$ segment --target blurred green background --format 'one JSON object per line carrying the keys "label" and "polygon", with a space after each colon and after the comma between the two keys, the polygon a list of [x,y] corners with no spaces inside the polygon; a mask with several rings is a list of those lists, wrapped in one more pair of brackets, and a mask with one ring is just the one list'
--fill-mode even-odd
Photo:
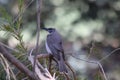
{"label": "blurred green background", "polygon": [[[65,51],[66,57],[66,59],[76,73],[78,80],[104,80],[103,75],[102,75],[100,70],[97,65],[85,62],[77,59],[71,56],[72,55],[76,56],[78,58],[97,61],[101,59],[107,55],[113,50],[119,47],[120,47],[120,0],[42,0],[42,4],[41,9],[42,10],[41,15],[41,22],[43,22],[46,27],[51,27],[55,28],[59,31],[63,38],[63,46]],[[23,8],[21,9],[25,9],[25,11],[23,11],[22,17],[21,28],[21,32],[23,36],[23,40],[28,50],[34,47],[35,46],[36,38],[36,22],[37,18],[36,13],[36,2],[35,0],[24,0]],[[102,62],[103,67],[107,76],[110,80],[120,80],[120,55],[119,51],[116,51],[116,52]],[[11,16],[13,20],[14,20],[19,12],[18,5],[19,4],[18,0],[0,0],[0,27],[4,27],[3,26],[8,24],[4,16],[3,18],[4,12]],[[16,48],[17,44],[19,44],[19,42],[12,36],[7,32],[5,31],[0,30],[0,41],[9,46],[12,48]],[[44,43],[47,33],[41,30],[40,35],[40,52],[43,53],[45,52],[45,48]],[[28,8],[26,10],[26,7],[31,1],[33,1],[32,2]],[[2,9],[4,8],[5,10]]]}

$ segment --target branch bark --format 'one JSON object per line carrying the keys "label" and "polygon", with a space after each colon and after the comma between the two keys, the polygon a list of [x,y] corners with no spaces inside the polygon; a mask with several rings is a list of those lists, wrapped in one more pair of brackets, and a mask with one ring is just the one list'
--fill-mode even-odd
{"label": "branch bark", "polygon": [[40,58],[47,58],[51,56],[48,54],[39,54],[38,56],[37,54],[37,59]]}
{"label": "branch bark", "polygon": [[36,5],[37,17],[37,25],[36,29],[37,33],[36,45],[35,49],[36,49],[34,60],[33,71],[35,71],[36,58],[37,54],[39,50],[39,44],[40,32],[40,19],[41,15],[40,17],[41,9],[41,0],[36,0]]}
{"label": "branch bark", "polygon": [[0,49],[1,55],[2,53],[4,57],[15,66],[22,72],[32,80],[38,80],[37,77],[36,78],[33,74],[33,72],[32,72],[24,65],[18,60],[10,53],[2,46],[0,44]]}

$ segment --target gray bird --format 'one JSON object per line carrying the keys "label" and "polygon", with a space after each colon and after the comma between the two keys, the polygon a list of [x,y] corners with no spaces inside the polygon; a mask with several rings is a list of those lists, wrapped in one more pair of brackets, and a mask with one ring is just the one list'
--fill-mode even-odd
{"label": "gray bird", "polygon": [[66,65],[65,64],[65,60],[64,51],[62,45],[62,40],[61,35],[55,30],[57,29],[51,28],[41,28],[49,32],[48,36],[47,34],[46,44],[45,42],[47,52],[52,55],[53,58],[57,63],[59,67],[58,67],[60,72],[66,72],[67,73]]}

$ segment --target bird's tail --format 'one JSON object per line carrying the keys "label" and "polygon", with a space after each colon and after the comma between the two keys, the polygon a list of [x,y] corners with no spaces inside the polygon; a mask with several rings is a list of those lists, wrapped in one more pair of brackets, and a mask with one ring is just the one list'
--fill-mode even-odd
{"label": "bird's tail", "polygon": [[61,57],[59,62],[58,60],[59,70],[61,72],[63,72],[68,73],[65,63],[63,59],[63,56],[61,54],[60,58]]}

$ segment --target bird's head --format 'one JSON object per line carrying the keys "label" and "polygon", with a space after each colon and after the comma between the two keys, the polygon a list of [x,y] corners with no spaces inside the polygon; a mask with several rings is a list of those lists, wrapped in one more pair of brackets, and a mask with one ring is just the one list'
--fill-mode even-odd
{"label": "bird's head", "polygon": [[50,33],[54,32],[55,30],[55,28],[45,28],[45,27],[41,29],[48,31]]}

